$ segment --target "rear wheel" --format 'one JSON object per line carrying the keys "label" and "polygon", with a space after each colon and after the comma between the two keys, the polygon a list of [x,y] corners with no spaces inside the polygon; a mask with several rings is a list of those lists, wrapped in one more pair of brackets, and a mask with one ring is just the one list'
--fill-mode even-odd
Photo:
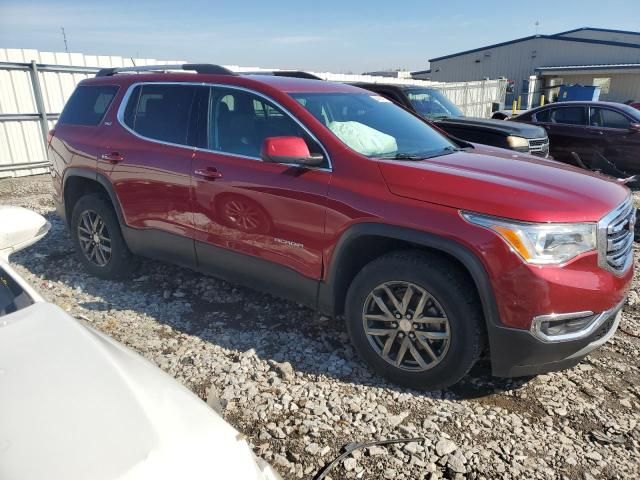
{"label": "rear wheel", "polygon": [[363,268],[351,284],[347,297],[346,316],[348,331],[359,354],[376,372],[401,385],[418,389],[440,389],[455,384],[468,372],[480,356],[484,341],[481,310],[474,287],[466,275],[453,264],[436,256],[417,251],[391,253],[375,260]]}
{"label": "rear wheel", "polygon": [[73,208],[71,220],[71,232],[78,256],[81,262],[90,273],[101,278],[110,279],[119,279],[128,277],[134,269],[134,259],[126,244],[122,235],[117,217],[110,203],[97,194],[89,194],[80,198]]}

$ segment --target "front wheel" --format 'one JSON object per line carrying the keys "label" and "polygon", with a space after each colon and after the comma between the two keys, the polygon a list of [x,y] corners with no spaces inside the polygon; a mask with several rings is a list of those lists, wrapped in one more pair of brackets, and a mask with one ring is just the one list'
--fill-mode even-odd
{"label": "front wheel", "polygon": [[387,253],[364,267],[351,284],[347,297],[346,312],[347,327],[353,343],[360,356],[379,374],[402,386],[426,390],[442,389],[457,383],[473,366],[481,354],[484,342],[481,309],[473,283],[456,265],[435,255],[417,251]]}

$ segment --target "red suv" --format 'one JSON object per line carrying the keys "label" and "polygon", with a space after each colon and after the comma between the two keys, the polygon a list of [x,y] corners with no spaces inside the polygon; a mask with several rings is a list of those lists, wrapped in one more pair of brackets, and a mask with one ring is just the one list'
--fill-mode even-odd
{"label": "red suv", "polygon": [[459,381],[485,352],[496,376],[528,375],[572,366],[614,334],[632,275],[634,210],[628,189],[614,182],[560,163],[496,148],[456,144],[420,118],[376,94],[348,85],[314,80],[258,75],[238,75],[212,64],[174,67],[195,72],[139,72],[108,69],[81,83],[70,98],[50,139],[48,149],[59,214],[65,217],[81,261],[91,273],[103,278],[120,278],[132,273],[134,254],[170,261],[300,302],[326,315],[343,315],[354,346],[374,370],[400,384],[417,388],[439,389]]}

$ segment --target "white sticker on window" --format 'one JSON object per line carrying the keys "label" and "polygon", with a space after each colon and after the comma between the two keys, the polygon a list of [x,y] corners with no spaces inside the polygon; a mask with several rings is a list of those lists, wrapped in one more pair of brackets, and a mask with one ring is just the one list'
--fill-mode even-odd
{"label": "white sticker on window", "polygon": [[384,103],[391,103],[391,101],[384,97],[377,95],[371,95],[371,98],[379,102]]}

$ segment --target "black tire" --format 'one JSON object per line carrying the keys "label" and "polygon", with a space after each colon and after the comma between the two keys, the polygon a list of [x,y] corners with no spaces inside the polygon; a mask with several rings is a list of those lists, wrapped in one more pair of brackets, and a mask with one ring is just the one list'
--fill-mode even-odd
{"label": "black tire", "polygon": [[[127,246],[122,234],[117,216],[110,202],[98,194],[89,194],[80,198],[73,207],[70,226],[71,234],[78,257],[80,261],[88,272],[97,277],[112,280],[129,278],[136,266],[135,258]],[[83,216],[86,212],[93,212],[101,218],[110,238],[110,256],[105,265],[99,265],[89,259],[85,253],[81,244],[80,224]]]}
{"label": "black tire", "polygon": [[[457,265],[436,255],[419,251],[397,251],[383,256],[366,265],[356,276],[349,288],[346,303],[346,316],[347,328],[353,343],[361,358],[377,373],[399,385],[421,390],[438,390],[454,385],[466,375],[480,357],[484,348],[485,334],[483,314],[474,284]],[[425,290],[434,301],[431,306],[440,308],[448,320],[447,331],[449,335],[447,349],[442,348],[440,360],[433,359],[434,366],[422,371],[408,371],[393,365],[383,358],[384,351],[378,351],[369,339],[381,337],[366,336],[364,322],[364,310],[371,300],[370,295],[386,282],[407,282]],[[414,323],[415,330],[410,333],[397,333],[400,335],[415,338],[421,326]],[[414,340],[413,348],[427,353],[425,349]],[[399,331],[403,320],[399,320],[397,331]],[[392,342],[401,341],[394,335]],[[415,357],[412,352],[409,360]]]}

